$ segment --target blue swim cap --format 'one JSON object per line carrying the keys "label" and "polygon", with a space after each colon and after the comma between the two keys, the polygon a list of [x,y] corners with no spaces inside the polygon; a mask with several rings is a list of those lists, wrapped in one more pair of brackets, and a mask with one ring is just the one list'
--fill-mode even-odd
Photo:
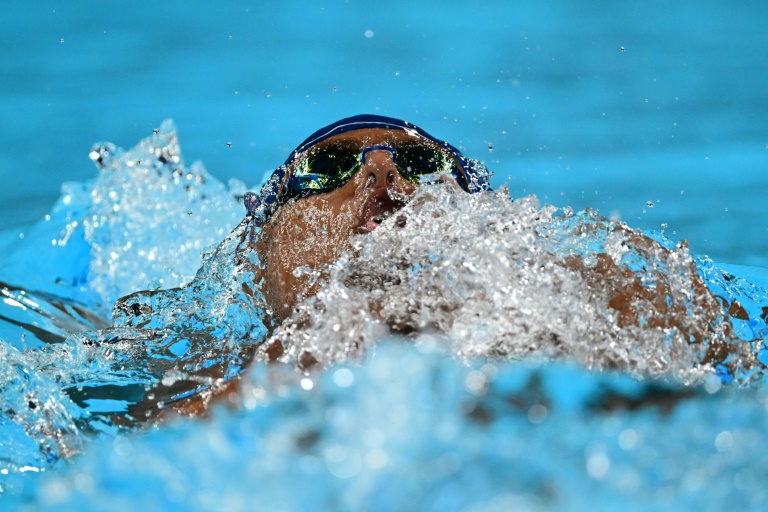
{"label": "blue swim cap", "polygon": [[246,206],[250,214],[254,216],[257,223],[263,224],[277,208],[280,190],[288,168],[298,156],[308,149],[328,138],[350,131],[370,128],[393,129],[407,131],[418,135],[438,145],[454,156],[463,169],[466,180],[465,187],[468,192],[474,193],[490,189],[489,179],[490,175],[484,167],[476,162],[465,157],[458,149],[446,142],[438,139],[410,123],[398,119],[376,115],[364,114],[343,119],[316,131],[300,144],[280,167],[276,169],[262,187],[258,196],[251,194],[246,195]]}

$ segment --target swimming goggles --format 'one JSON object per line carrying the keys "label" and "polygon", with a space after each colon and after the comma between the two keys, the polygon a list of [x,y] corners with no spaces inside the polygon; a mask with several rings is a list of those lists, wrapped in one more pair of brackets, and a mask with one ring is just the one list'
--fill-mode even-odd
{"label": "swimming goggles", "polygon": [[359,143],[341,141],[316,149],[310,149],[305,157],[295,162],[284,185],[280,200],[285,201],[295,197],[304,197],[312,194],[331,191],[344,185],[365,163],[366,155],[372,151],[388,151],[397,169],[403,178],[412,183],[419,184],[423,176],[434,174],[451,174],[460,177],[459,184],[467,191],[466,179],[454,159],[448,154],[424,142],[418,141],[395,141],[389,143],[360,147]]}
{"label": "swimming goggles", "polygon": [[250,218],[258,225],[263,225],[287,199],[332,190],[346,183],[364,161],[364,148],[338,145],[333,151],[319,151],[334,146],[320,143],[336,135],[360,129],[377,128],[392,130],[401,130],[418,137],[414,144],[392,142],[387,148],[392,148],[393,160],[404,178],[417,183],[425,174],[449,172],[463,189],[470,193],[490,190],[490,174],[481,163],[467,158],[455,147],[434,137],[411,123],[394,118],[365,114],[342,119],[316,131],[297,147],[283,164],[275,170],[262,186],[259,193],[248,192],[243,199]]}

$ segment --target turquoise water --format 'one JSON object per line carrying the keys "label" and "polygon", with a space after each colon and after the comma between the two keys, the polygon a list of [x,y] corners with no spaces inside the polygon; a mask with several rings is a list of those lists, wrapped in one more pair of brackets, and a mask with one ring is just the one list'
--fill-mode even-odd
{"label": "turquoise water", "polygon": [[189,160],[202,160],[223,182],[233,176],[254,187],[308,133],[341,117],[367,112],[409,119],[490,164],[500,183],[508,180],[516,194],[534,193],[553,204],[596,208],[642,229],[658,229],[665,223],[672,238],[689,240],[694,251],[724,262],[767,266],[766,222],[761,194],[767,161],[768,74],[762,21],[768,14],[765,2],[676,2],[484,2],[480,5],[392,2],[374,10],[364,2],[265,2],[225,1],[212,6],[182,2],[138,2],[128,3],[9,2],[0,23],[0,98],[1,130],[0,166],[9,186],[4,189],[1,227],[19,226],[41,218],[58,196],[61,182],[93,176],[87,153],[93,142],[106,139],[130,147],[167,117],[177,120]]}
{"label": "turquoise water", "polygon": [[[640,6],[602,2],[462,5],[393,3],[374,9],[365,3],[222,3],[206,8],[177,3],[17,4],[0,21],[2,139],[0,166],[4,176],[0,279],[31,291],[4,296],[0,486],[0,508],[98,510],[108,500],[116,509],[445,510],[719,509],[724,505],[762,511],[768,466],[757,454],[766,441],[764,384],[740,391],[721,374],[685,374],[687,360],[650,335],[608,331],[576,283],[547,274],[491,272],[420,277],[411,283],[423,298],[435,288],[441,301],[458,294],[464,328],[406,343],[349,314],[359,288],[330,288],[316,324],[300,332],[294,346],[325,340],[330,347],[343,347],[337,333],[356,328],[369,351],[350,362],[329,349],[330,370],[319,376],[259,366],[248,374],[238,395],[206,420],[182,420],[137,434],[108,422],[103,414],[131,407],[126,394],[87,395],[91,388],[174,380],[167,367],[202,353],[202,367],[214,359],[239,374],[239,358],[189,348],[197,338],[245,350],[258,339],[257,315],[240,309],[226,278],[229,244],[221,248],[223,267],[200,278],[197,289],[180,299],[199,325],[168,309],[159,339],[128,329],[119,335],[86,334],[54,345],[17,325],[29,321],[60,341],[72,332],[102,326],[116,298],[139,289],[167,288],[191,281],[201,261],[200,252],[218,244],[245,214],[235,197],[256,186],[310,131],[344,116],[368,111],[408,119],[486,163],[516,199],[535,193],[542,205],[571,206],[578,214],[561,225],[591,223],[587,206],[638,229],[661,231],[674,243],[687,238],[692,255],[708,254],[716,261],[696,260],[711,289],[746,306],[750,319],[733,323],[756,353],[763,347],[768,222],[762,212],[768,102],[763,27],[765,4],[646,3]],[[128,149],[173,117],[184,148],[186,189],[163,172],[142,174],[122,161],[99,175],[87,157],[93,143],[107,139]],[[490,339],[507,340],[510,355],[532,350],[535,359],[515,362],[460,357]],[[506,304],[519,314],[505,318],[492,298],[495,287],[511,283],[528,293],[527,302]],[[484,255],[527,249],[512,236],[476,252],[465,246],[466,262],[483,269]],[[630,362],[618,372],[590,356],[589,347],[615,351]],[[508,206],[502,199],[487,207],[489,214],[531,215],[525,199]],[[558,333],[569,345],[559,353],[530,332]],[[481,229],[477,204],[459,204],[470,229]],[[365,246],[373,261],[391,232],[384,230]],[[553,281],[574,293],[548,296]],[[599,236],[579,250],[601,251]],[[652,369],[661,360],[670,362],[669,375]],[[721,267],[749,280],[724,280]],[[425,238],[415,249],[437,247]],[[70,309],[77,302],[92,318]]]}

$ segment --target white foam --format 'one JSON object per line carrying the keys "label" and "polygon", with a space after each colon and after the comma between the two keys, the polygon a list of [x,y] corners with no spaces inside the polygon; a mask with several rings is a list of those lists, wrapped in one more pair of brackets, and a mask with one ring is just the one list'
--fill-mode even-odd
{"label": "white foam", "polygon": [[[716,323],[708,328],[705,306],[714,304],[711,297],[700,297],[695,266],[684,244],[669,250],[655,243],[631,245],[643,234],[587,211],[574,215],[557,214],[555,207],[541,207],[534,196],[511,201],[505,191],[469,195],[444,186],[423,187],[402,213],[408,218],[405,228],[399,228],[391,218],[371,234],[353,239],[354,249],[320,274],[326,284],[274,334],[287,348],[286,360],[297,358],[306,350],[324,365],[359,357],[390,331],[405,332],[418,342],[417,333],[436,333],[442,344],[459,357],[521,358],[530,356],[575,359],[590,368],[618,368],[642,375],[673,373],[685,379],[712,373],[712,367],[700,364],[708,348],[715,343],[728,343],[726,328]],[[679,305],[689,317],[654,328],[655,316],[672,315],[639,294],[632,302],[637,314],[636,322],[619,322],[618,313],[607,304],[614,294],[641,283],[647,290],[660,286],[663,279],[668,301]],[[627,273],[601,274],[593,270],[606,254]],[[586,271],[565,262],[568,257],[578,257]],[[695,343],[689,342],[691,336],[706,332],[707,338]]]}

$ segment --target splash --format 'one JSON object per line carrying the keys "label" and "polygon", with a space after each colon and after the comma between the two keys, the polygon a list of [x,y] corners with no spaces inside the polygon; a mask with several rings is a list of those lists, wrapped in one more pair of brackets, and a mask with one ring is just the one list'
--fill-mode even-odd
{"label": "splash", "polygon": [[[45,471],[98,443],[114,443],[85,456],[71,474],[87,474],[94,489],[109,488],[123,471],[173,487],[177,502],[185,500],[171,481],[150,473],[151,466],[191,466],[190,482],[203,477],[228,487],[205,469],[215,457],[203,449],[197,458],[183,442],[204,447],[208,435],[245,436],[250,447],[263,445],[250,455],[278,465],[242,469],[242,475],[264,475],[278,467],[298,467],[327,478],[303,496],[315,500],[339,481],[359,476],[381,490],[397,480],[398,468],[417,468],[428,456],[408,458],[419,445],[440,454],[458,450],[462,461],[473,458],[461,441],[477,435],[478,450],[514,441],[497,427],[510,421],[520,402],[528,420],[512,429],[544,448],[555,435],[525,430],[542,423],[550,404],[574,401],[572,385],[594,388],[603,379],[593,372],[620,372],[617,395],[574,398],[586,416],[581,433],[562,445],[580,461],[589,434],[600,421],[589,404],[621,399],[635,407],[657,398],[657,377],[671,377],[665,397],[694,398],[698,419],[718,408],[704,399],[730,380],[760,388],[764,351],[766,291],[719,270],[709,259],[691,257],[686,247],[602,218],[594,211],[573,212],[540,205],[534,196],[511,200],[505,190],[469,195],[438,183],[422,187],[403,209],[383,221],[372,233],[352,238],[351,249],[332,265],[320,269],[298,268],[322,285],[316,295],[300,304],[293,316],[275,329],[260,288],[262,266],[255,250],[261,232],[254,221],[253,197],[237,184],[225,188],[198,165],[186,170],[172,123],[127,152],[107,143],[95,146],[92,157],[101,171],[93,182],[67,185],[49,220],[32,229],[25,245],[6,255],[5,274],[22,283],[32,255],[37,255],[48,281],[35,276],[35,292],[6,286],[4,307],[14,308],[13,324],[37,328],[37,345],[17,336],[0,345],[4,369],[0,376],[0,430],[4,440],[0,469],[0,488],[15,493],[30,474]],[[170,452],[162,452],[175,430],[150,433],[138,469],[123,460],[144,421],[209,408],[217,396],[236,408],[232,413],[214,413],[218,423],[209,431],[206,423],[181,423],[185,438]],[[539,373],[555,382],[544,395],[522,390],[514,402],[492,383],[497,375],[508,375],[498,382],[536,380],[539,371],[519,363],[547,364]],[[344,424],[368,431],[381,424],[389,442],[362,449]],[[53,505],[68,502],[58,480],[45,480],[36,497]],[[220,448],[239,456],[241,445],[228,441],[210,448],[223,463],[238,467]],[[593,480],[606,475],[605,450],[589,454]],[[398,410],[417,420],[414,438],[403,438]],[[102,451],[117,453],[118,460],[97,483]],[[507,463],[530,464],[534,454],[483,467],[492,475]],[[553,417],[553,432],[575,422],[576,412]],[[436,410],[449,403],[438,426],[416,411]],[[648,430],[648,436],[681,441],[658,424]],[[399,499],[428,501],[437,495],[403,491]],[[436,445],[426,443],[436,429],[452,434]],[[114,301],[111,327],[103,329],[100,318]],[[281,353],[282,369],[268,369],[264,362]],[[318,425],[328,417],[338,430],[326,435]],[[746,418],[752,410],[748,398],[735,400]],[[248,495],[241,480],[234,481],[234,497]],[[576,370],[558,370],[561,360],[574,361]],[[335,412],[352,421],[332,420],[337,401],[346,404]],[[430,386],[442,378],[446,386],[431,395]],[[488,437],[477,433],[477,424],[491,425]],[[295,497],[279,489],[277,497],[290,504]],[[242,195],[249,209],[241,222],[244,209],[235,202]],[[625,430],[639,428],[628,415]],[[546,491],[530,498],[544,504]],[[439,479],[434,492],[448,492]],[[747,464],[737,457],[733,472]],[[529,498],[524,482],[516,491]],[[642,479],[639,492],[653,484]],[[761,436],[765,425],[753,424]],[[488,498],[490,487],[477,492]]]}
{"label": "splash", "polygon": [[[185,167],[173,121],[166,120],[154,134],[127,151],[108,142],[96,144],[89,154],[99,171],[97,178],[84,182],[67,182],[62,185],[62,195],[46,219],[25,231],[22,240],[17,239],[2,256],[4,280],[13,283],[12,277],[25,277],[25,287],[80,299],[91,304],[95,303],[94,290],[109,309],[118,297],[140,289],[170,288],[190,282],[201,264],[201,253],[217,245],[241,219],[244,212],[241,201],[246,186],[234,179],[226,186],[210,175],[199,161]],[[29,266],[33,262],[41,271],[29,276]]]}
{"label": "splash", "polygon": [[20,496],[5,496],[9,507],[28,503],[38,510],[98,510],[106,501],[116,510],[155,509],[215,510],[400,510],[586,510],[591,508],[645,510],[710,509],[713,503],[727,503],[745,510],[760,510],[768,497],[764,483],[768,465],[755,448],[768,442],[765,398],[724,389],[713,395],[703,389],[640,381],[616,372],[594,373],[562,362],[540,365],[474,361],[468,365],[437,351],[400,343],[383,343],[356,365],[340,365],[312,378],[311,389],[307,378],[279,367],[258,366],[245,380],[236,407],[217,409],[208,421],[183,421],[141,435],[100,441],[73,464],[45,477]]}
{"label": "splash", "polygon": [[245,192],[244,184],[232,182],[229,189],[210,176],[200,162],[185,168],[174,125],[171,121],[165,121],[152,137],[144,140],[131,150],[125,151],[110,143],[96,144],[89,155],[101,172],[92,190],[89,214],[84,220],[85,238],[91,246],[89,283],[109,302],[136,290],[168,288],[189,282],[201,264],[200,254],[224,238],[242,215],[243,210],[239,200]]}
{"label": "splash", "polygon": [[[731,334],[730,321],[706,289],[684,244],[668,249],[626,226],[608,221],[588,210],[576,215],[560,213],[552,206],[541,208],[534,196],[510,201],[506,191],[471,195],[456,192],[451,186],[422,187],[407,207],[370,235],[354,238],[354,249],[329,268],[317,270],[315,278],[326,281],[316,296],[301,304],[293,317],[279,328],[271,342],[284,345],[286,362],[318,362],[325,366],[361,356],[390,331],[406,334],[416,342],[437,343],[463,359],[482,357],[517,359],[531,357],[574,359],[589,368],[626,370],[638,376],[669,374],[685,380],[704,378],[728,357],[732,368],[743,368],[751,358],[751,346]],[[716,360],[714,354],[723,350],[730,355]]]}
{"label": "splash", "polygon": [[[18,282],[26,279],[31,254],[40,249],[36,261],[51,272],[35,275],[34,286],[42,291],[31,291],[3,283],[2,334],[11,333],[0,347],[5,372],[0,377],[0,404],[4,428],[9,429],[8,440],[4,472],[23,467],[39,470],[77,452],[95,435],[114,435],[192,395],[197,395],[240,374],[253,355],[250,346],[261,341],[266,333],[252,269],[258,267],[256,256],[238,252],[244,238],[255,236],[247,220],[230,232],[231,221],[242,217],[243,207],[236,202],[233,183],[228,189],[207,174],[200,164],[185,169],[172,123],[167,122],[153,135],[128,152],[109,144],[96,145],[91,156],[102,171],[97,179],[84,184],[67,184],[55,209],[7,258],[6,275]],[[177,286],[189,282],[190,286],[134,293],[115,303],[112,323],[104,320],[106,305],[123,292],[166,285]],[[41,457],[24,450],[30,444],[38,446]],[[214,240],[218,244],[200,254]]]}

